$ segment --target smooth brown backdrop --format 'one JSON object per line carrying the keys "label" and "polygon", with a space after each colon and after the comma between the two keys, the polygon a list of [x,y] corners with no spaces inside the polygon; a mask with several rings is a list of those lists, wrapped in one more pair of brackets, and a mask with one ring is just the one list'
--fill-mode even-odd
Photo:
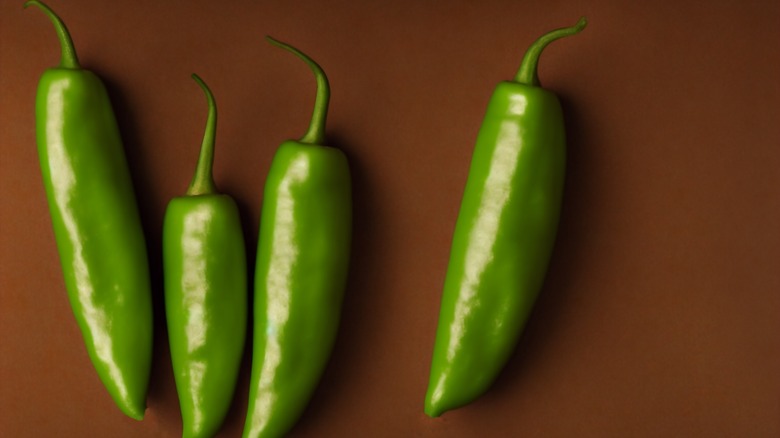
{"label": "smooth brown backdrop", "polygon": [[[330,143],[345,150],[353,169],[355,210],[354,251],[341,328],[332,360],[310,405],[292,437],[475,437],[498,436],[581,437],[780,437],[780,3],[776,1],[412,1],[143,1],[53,0],[49,2],[70,27],[82,64],[105,79],[115,106],[138,193],[152,263],[156,319],[155,356],[145,421],[135,423],[116,409],[91,367],[67,301],[40,175],[34,136],[34,98],[39,74],[59,61],[59,48],[51,23],[37,10],[22,11],[22,1],[1,1],[0,19],[0,435],[10,437],[64,436],[175,437],[182,433],[162,310],[161,225],[167,200],[184,192],[194,167],[207,113],[202,93],[188,75],[195,71],[211,85],[220,109],[215,173],[219,187],[239,200],[252,264],[264,178],[277,144],[305,132],[314,95],[313,75],[301,61],[262,40],[267,33],[297,46],[318,60],[330,76],[333,91],[328,129]],[[517,351],[491,391],[475,403],[434,420],[423,416],[422,407],[450,241],[475,137],[495,83],[512,77],[528,44],[543,32],[574,23],[583,14],[591,21],[584,33],[548,47],[539,66],[543,85],[560,95],[567,119],[570,152],[562,224],[547,283]],[[246,355],[233,407],[220,436],[240,436],[247,402],[250,357]]]}

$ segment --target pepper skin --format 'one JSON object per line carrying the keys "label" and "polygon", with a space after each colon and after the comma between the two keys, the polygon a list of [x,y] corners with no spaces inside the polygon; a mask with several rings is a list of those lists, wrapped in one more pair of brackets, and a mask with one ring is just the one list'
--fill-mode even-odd
{"label": "pepper skin", "polygon": [[130,175],[116,120],[104,85],[96,75],[80,67],[70,36],[63,22],[42,2],[31,0],[23,5],[40,7],[53,22],[62,47],[62,58],[59,67],[47,69],[40,79],[36,102],[36,132],[40,162],[68,297],[91,359],[101,380],[120,409],[130,417],[140,421],[144,417],[152,351],[152,307],[148,261],[145,242]]}
{"label": "pepper skin", "polygon": [[163,255],[165,286],[165,303],[172,362],[183,421],[183,437],[210,437],[215,435],[222,424],[231,404],[237,381],[246,336],[247,314],[247,271],[245,247],[238,208],[231,196],[218,193],[212,178],[212,170],[217,116],[215,99],[207,86],[197,75],[192,75],[207,96],[209,111],[207,124],[195,175],[185,196],[173,198],[167,208],[163,230]]}
{"label": "pepper skin", "polygon": [[305,61],[314,71],[318,86],[313,116],[309,130],[299,141],[286,141],[279,148],[272,162],[265,186],[255,276],[255,288],[253,358],[248,411],[243,437],[279,437],[287,433],[295,424],[309,401],[329,358],[337,333],[347,274],[351,234],[351,187],[349,167],[344,154],[338,149],[322,146],[329,94],[328,81],[322,69],[308,57],[292,47],[269,38],[270,42],[295,54]]}
{"label": "pepper skin", "polygon": [[563,118],[559,101],[554,94],[539,87],[536,69],[539,56],[546,45],[554,40],[580,32],[587,24],[583,17],[576,26],[556,30],[544,35],[530,47],[514,80],[500,83],[491,98],[477,140],[454,234],[448,270],[446,276],[425,407],[426,414],[433,417],[472,402],[490,387],[513,351],[544,280],[556,235],[565,173],[565,139]]}

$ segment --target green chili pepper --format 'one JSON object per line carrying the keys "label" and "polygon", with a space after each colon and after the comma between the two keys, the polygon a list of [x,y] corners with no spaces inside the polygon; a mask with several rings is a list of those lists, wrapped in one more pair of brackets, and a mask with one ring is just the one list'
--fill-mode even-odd
{"label": "green chili pepper", "polygon": [[323,146],[326,115],[330,91],[326,75],[314,61],[293,47],[269,38],[270,42],[291,52],[306,62],[315,74],[318,86],[312,119],[308,132],[298,141],[286,141],[279,148],[273,160],[265,185],[255,275],[255,288],[253,358],[248,411],[244,432],[244,437],[281,436],[292,428],[308,403],[328,360],[336,337],[347,274],[351,234],[351,182],[347,160],[340,150]]}
{"label": "green chili pepper", "polygon": [[557,230],[565,172],[565,140],[563,116],[559,101],[553,93],[540,88],[537,73],[538,58],[545,46],[554,40],[580,32],[587,24],[583,17],[575,26],[552,31],[539,38],[529,49],[514,80],[500,83],[491,98],[477,140],[454,234],[442,301],[428,389],[425,402],[425,412],[433,417],[471,402],[487,390],[507,361],[521,333],[545,277]]}
{"label": "green chili pepper", "polygon": [[245,246],[237,205],[230,196],[218,193],[212,175],[217,116],[216,103],[210,90],[198,76],[192,75],[207,96],[209,112],[201,150],[195,174],[185,196],[173,198],[168,206],[164,220],[163,239],[166,314],[173,367],[182,415],[184,437],[209,437],[215,435],[223,422],[231,403],[237,381],[246,333],[247,309],[247,272]]}
{"label": "green chili pepper", "polygon": [[127,415],[138,420],[143,419],[152,352],[152,307],[148,261],[145,241],[130,175],[118,127],[105,87],[96,75],[80,67],[71,38],[65,25],[51,9],[39,1],[31,0],[23,5],[40,7],[53,22],[62,48],[62,58],[59,66],[45,71],[39,82],[36,103],[36,129],[39,157],[68,296],[91,359],[102,381],[118,406]]}

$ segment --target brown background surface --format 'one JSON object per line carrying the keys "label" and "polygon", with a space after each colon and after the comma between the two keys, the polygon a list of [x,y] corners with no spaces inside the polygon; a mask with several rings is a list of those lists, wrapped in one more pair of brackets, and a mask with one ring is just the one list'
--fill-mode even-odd
{"label": "brown background surface", "polygon": [[[167,200],[185,191],[197,157],[206,111],[203,95],[188,75],[197,71],[215,91],[220,113],[215,173],[219,187],[239,200],[252,264],[263,184],[274,150],[283,139],[300,136],[307,126],[315,86],[309,69],[296,58],[262,41],[266,33],[294,44],[318,60],[329,75],[333,91],[328,131],[331,144],[345,149],[353,169],[355,209],[354,252],[340,333],[332,359],[312,402],[291,436],[463,437],[488,436],[776,437],[780,435],[780,3],[776,1],[427,1],[132,1],[49,1],[71,30],[82,64],[105,79],[117,113],[138,194],[151,256],[156,312],[156,346],[146,419],[140,423],[124,417],[110,400],[90,364],[66,298],[41,179],[34,138],[34,98],[39,74],[59,61],[59,47],[49,20],[38,11],[23,11],[21,1],[1,1],[0,18],[0,436],[179,436],[181,426],[162,313],[161,226]],[[528,44],[544,31],[574,23],[583,14],[591,23],[582,34],[550,46],[539,63],[542,83],[561,97],[567,119],[570,152],[562,224],[547,283],[518,349],[491,391],[472,405],[430,420],[422,409],[450,240],[474,142],[488,98],[497,82],[512,77]],[[247,402],[249,358],[246,354],[234,403],[221,436],[240,436]]]}

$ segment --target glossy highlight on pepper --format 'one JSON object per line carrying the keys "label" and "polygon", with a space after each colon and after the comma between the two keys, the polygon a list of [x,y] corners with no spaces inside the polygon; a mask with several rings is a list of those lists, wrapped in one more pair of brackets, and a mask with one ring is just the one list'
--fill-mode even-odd
{"label": "glossy highlight on pepper", "polygon": [[230,196],[218,192],[212,176],[217,120],[217,106],[211,91],[198,75],[192,75],[205,94],[209,110],[201,151],[194,176],[185,196],[176,197],[170,201],[166,212],[163,229],[163,254],[165,285],[165,303],[172,363],[182,415],[184,437],[211,437],[217,433],[230,407],[235,390],[245,341],[248,309],[246,252],[238,207]]}
{"label": "glossy highlight on pepper", "polygon": [[254,329],[253,352],[248,411],[243,437],[282,437],[294,426],[306,407],[319,381],[329,358],[337,333],[347,274],[351,235],[351,182],[347,159],[339,149],[323,146],[328,103],[330,94],[327,77],[318,64],[293,47],[269,38],[269,42],[293,53],[309,65],[317,81],[317,92],[312,119],[308,131],[299,141],[285,141],[276,152],[265,183],[255,275]]}
{"label": "glossy highlight on pepper", "polygon": [[584,17],[574,26],[552,31],[539,38],[528,50],[514,80],[501,82],[494,91],[478,136],[453,238],[449,264],[446,276],[425,407],[426,414],[433,417],[472,402],[488,389],[506,363],[517,342],[543,283],[555,240],[563,191],[566,152],[563,116],[559,101],[554,94],[539,87],[537,65],[540,54],[550,42],[579,32],[587,25]]}
{"label": "glossy highlight on pepper", "polygon": [[40,8],[52,21],[61,45],[62,58],[58,67],[47,69],[40,79],[36,101],[36,134],[41,168],[68,297],[90,358],[102,382],[117,405],[128,416],[140,421],[144,416],[152,350],[152,308],[149,272],[145,240],[129,171],[117,123],[104,85],[96,75],[80,66],[69,32],[60,18],[43,2],[31,0],[23,4]]}

